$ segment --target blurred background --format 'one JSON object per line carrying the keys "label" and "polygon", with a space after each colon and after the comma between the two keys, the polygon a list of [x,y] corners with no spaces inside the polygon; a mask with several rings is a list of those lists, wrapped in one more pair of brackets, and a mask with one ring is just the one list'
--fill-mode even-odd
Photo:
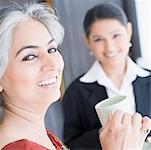
{"label": "blurred background", "polygon": [[[89,55],[89,51],[88,51],[83,39],[84,39],[83,28],[82,22],[85,14],[88,9],[96,4],[106,2],[106,0],[60,0],[52,0],[52,2],[56,9],[60,17],[61,21],[65,28],[66,32],[65,38],[62,47],[62,52],[64,57],[65,63],[64,79],[65,87],[66,89],[73,79],[87,71],[90,66],[91,66],[94,59],[93,57]],[[151,45],[149,45],[149,44],[151,40],[151,28],[149,27],[151,24],[151,20],[149,19],[151,16],[151,1],[149,0],[108,0],[108,2],[112,2],[117,4],[121,6],[123,8],[127,15],[130,22],[132,22],[133,26],[133,34],[132,41],[133,45],[130,52],[131,57],[140,64],[140,65],[149,69],[151,69]]]}

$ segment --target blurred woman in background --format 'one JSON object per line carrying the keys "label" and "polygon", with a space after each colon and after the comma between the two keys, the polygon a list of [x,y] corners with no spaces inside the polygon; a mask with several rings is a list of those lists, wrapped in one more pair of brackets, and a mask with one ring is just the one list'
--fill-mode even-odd
{"label": "blurred woman in background", "polygon": [[85,40],[87,45],[90,50],[90,54],[95,56],[96,60],[90,69],[83,75],[77,78],[67,89],[63,98],[63,107],[65,119],[64,124],[64,134],[65,142],[69,148],[74,149],[100,149],[99,133],[101,126],[95,110],[95,105],[99,102],[109,97],[120,95],[127,95],[127,104],[128,112],[134,114],[136,111],[141,113],[143,115],[151,116],[151,110],[150,106],[151,100],[151,94],[150,96],[151,86],[150,82],[151,80],[151,73],[148,71],[141,68],[130,58],[128,54],[132,45],[131,43],[132,31],[132,24],[128,21],[126,16],[122,9],[115,5],[110,3],[103,3],[105,4],[96,5],[86,13],[83,24],[85,35]]}

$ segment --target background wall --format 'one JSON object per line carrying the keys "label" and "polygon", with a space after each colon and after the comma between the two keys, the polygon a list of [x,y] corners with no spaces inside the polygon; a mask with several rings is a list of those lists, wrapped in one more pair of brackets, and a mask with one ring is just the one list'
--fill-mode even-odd
{"label": "background wall", "polygon": [[140,43],[142,56],[137,60],[138,64],[142,65],[141,66],[151,70],[151,43],[150,45],[151,37],[151,19],[148,18],[151,18],[151,0],[135,0],[136,4],[136,8],[138,21],[138,25],[140,38]]}

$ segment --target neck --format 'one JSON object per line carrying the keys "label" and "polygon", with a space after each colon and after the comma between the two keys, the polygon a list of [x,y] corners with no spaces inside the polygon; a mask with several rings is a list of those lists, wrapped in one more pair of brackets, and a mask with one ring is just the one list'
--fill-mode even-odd
{"label": "neck", "polygon": [[[40,144],[48,148],[51,147],[53,147],[53,145],[50,140],[47,134],[44,123],[44,115],[45,114],[36,112],[31,112],[24,110],[16,108],[17,109],[12,109],[4,108],[4,114],[3,118],[4,118],[0,126],[0,130],[2,134],[1,136],[0,134],[0,140],[3,136],[2,145],[0,143],[0,147],[2,147],[9,143],[22,139],[26,139]],[[13,135],[14,136],[9,136],[9,135]]]}
{"label": "neck", "polygon": [[[2,123],[0,126],[0,132],[2,133],[0,136],[0,140],[3,136],[3,140],[2,145],[0,144],[1,147],[11,142],[22,139],[27,139],[34,142],[38,143],[43,146],[49,148],[54,149],[54,146],[50,140],[47,134],[47,132],[44,123],[44,118],[46,110],[47,109],[43,109],[35,110],[35,112],[33,108],[32,112],[29,108],[27,109],[23,109],[19,107],[13,105],[9,103],[8,103],[4,105],[4,114]],[[13,135],[14,136],[9,136],[9,135]]]}
{"label": "neck", "polygon": [[127,60],[123,60],[125,61],[117,65],[113,66],[107,66],[101,65],[105,73],[110,79],[117,88],[120,89],[121,86],[124,79],[125,71],[126,73],[127,64]]}
{"label": "neck", "polygon": [[44,110],[38,111],[33,111],[35,110],[31,111],[30,109],[25,109],[15,106],[11,104],[6,104],[8,105],[4,106],[4,120],[2,121],[6,122],[5,121],[18,126],[25,128],[30,128],[35,130],[36,131],[45,131],[44,120],[45,111]]}

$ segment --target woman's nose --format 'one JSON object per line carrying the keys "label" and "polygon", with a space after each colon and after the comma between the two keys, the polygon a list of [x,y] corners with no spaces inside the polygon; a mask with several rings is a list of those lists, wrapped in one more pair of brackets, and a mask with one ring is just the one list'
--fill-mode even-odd
{"label": "woman's nose", "polygon": [[113,52],[115,49],[115,45],[113,41],[106,41],[105,48],[107,52]]}
{"label": "woman's nose", "polygon": [[57,70],[57,65],[58,67],[57,63],[58,63],[55,57],[56,56],[51,56],[51,54],[48,54],[48,56],[44,56],[42,61],[41,70],[42,72],[49,71],[53,71]]}

